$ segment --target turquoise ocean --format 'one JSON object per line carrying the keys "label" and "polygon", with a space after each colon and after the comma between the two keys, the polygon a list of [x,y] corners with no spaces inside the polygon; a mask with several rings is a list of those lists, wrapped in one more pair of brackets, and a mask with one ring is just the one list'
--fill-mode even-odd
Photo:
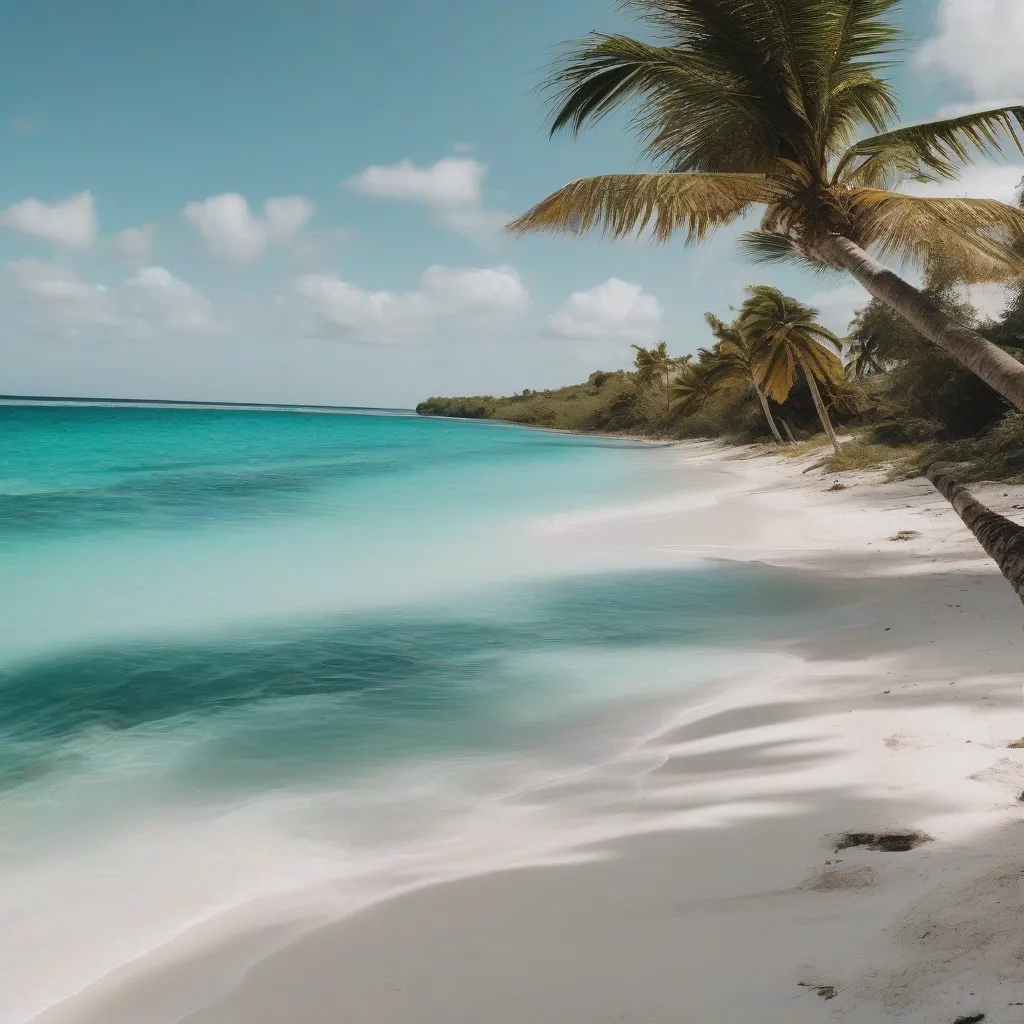
{"label": "turquoise ocean", "polygon": [[782,635],[823,604],[817,589],[762,566],[674,559],[643,543],[646,525],[674,509],[707,501],[717,482],[710,471],[689,467],[671,447],[389,412],[0,403],[0,919],[0,1021],[23,1022],[117,968],[238,908],[272,903],[352,905],[442,867],[499,858],[548,825],[514,809],[507,795],[612,756],[635,738],[636,721],[625,711],[736,671],[738,650],[756,650],[760,638]]}

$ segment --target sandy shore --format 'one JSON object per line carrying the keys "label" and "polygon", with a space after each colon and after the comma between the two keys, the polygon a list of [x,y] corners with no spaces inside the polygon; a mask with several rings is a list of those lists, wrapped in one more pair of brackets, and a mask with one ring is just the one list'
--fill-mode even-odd
{"label": "sandy shore", "polygon": [[[797,1024],[822,1021],[943,1023],[984,1013],[986,1024],[1024,1020],[1024,804],[1024,751],[1006,746],[1024,734],[1021,662],[1024,609],[944,500],[924,480],[882,486],[872,475],[844,476],[845,491],[802,462],[766,457],[735,459],[709,445],[680,445],[679,457],[720,471],[723,485],[714,505],[644,516],[641,543],[672,558],[695,554],[766,563],[843,588],[852,598],[847,622],[775,647],[791,667],[678,707],[670,726],[638,743],[630,756],[576,781],[519,797],[590,824],[589,837],[534,864],[423,887],[300,935],[251,933],[125,976],[38,1019],[41,1024],[146,1024],[171,1017],[194,1024],[642,1024]],[[920,832],[930,840],[906,853],[856,847],[835,852],[836,835],[886,831]],[[590,525],[609,544],[637,544],[638,523],[622,518]],[[1002,512],[1024,504],[1024,488],[979,489]],[[237,966],[263,947],[269,954],[247,972]],[[907,541],[890,540],[901,530],[920,534]]]}

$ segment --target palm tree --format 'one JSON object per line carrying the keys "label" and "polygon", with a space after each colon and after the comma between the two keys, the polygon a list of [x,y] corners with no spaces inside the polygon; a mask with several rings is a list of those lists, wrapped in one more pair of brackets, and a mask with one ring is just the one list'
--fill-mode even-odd
{"label": "palm tree", "polygon": [[885,372],[885,368],[881,360],[879,352],[879,336],[872,332],[859,337],[855,336],[850,342],[844,367],[847,373],[854,378],[862,379],[873,374]]}
{"label": "palm tree", "polygon": [[669,385],[672,372],[677,361],[667,355],[667,343],[660,340],[654,348],[648,349],[637,344],[631,346],[636,352],[634,363],[637,379],[642,384],[649,385],[656,381],[664,388],[666,396],[666,406],[669,410],[671,406],[671,399]]}
{"label": "palm tree", "polygon": [[756,369],[756,351],[741,323],[727,324],[711,313],[706,313],[704,318],[717,340],[717,349],[720,359],[719,376],[722,388],[737,385],[753,389],[757,396],[772,435],[777,443],[781,445],[785,443],[772,415]]}
{"label": "palm tree", "polygon": [[978,501],[957,479],[958,465],[938,462],[928,468],[927,477],[934,486],[950,503],[966,526],[970,529],[986,552],[997,564],[1006,579],[1024,603],[1024,527],[1004,517]]}
{"label": "palm tree", "polygon": [[686,363],[675,377],[671,389],[671,402],[685,414],[689,414],[705,404],[721,388],[720,364],[708,350],[701,350],[700,354],[701,358],[695,363]]}
{"label": "palm tree", "polygon": [[898,110],[893,86],[883,77],[900,34],[888,17],[901,0],[621,0],[660,36],[656,43],[597,32],[574,44],[549,79],[558,99],[550,129],[577,132],[618,108],[637,100],[632,121],[646,153],[661,166],[655,173],[609,174],[570,182],[514,221],[508,230],[583,233],[598,225],[614,238],[649,232],[661,242],[684,230],[688,244],[697,242],[756,207],[764,208],[760,229],[744,235],[743,249],[757,260],[786,260],[825,269],[844,269],[948,355],[975,373],[1016,407],[1024,411],[1024,367],[1008,353],[942,311],[900,276],[882,266],[869,252],[919,266],[935,253],[965,282],[1008,281],[1024,273],[1024,211],[989,199],[922,198],[897,191],[903,182],[952,180],[974,158],[1001,152],[1010,141],[1023,153],[1024,106],[1006,106],[911,126],[895,127]]}
{"label": "palm tree", "polygon": [[798,368],[802,372],[810,390],[823,429],[837,454],[840,448],[817,382],[836,382],[844,373],[838,353],[841,343],[833,333],[816,322],[817,311],[784,294],[776,288],[764,284],[747,288],[748,297],[741,307],[740,320],[743,330],[750,339],[755,356],[754,370],[769,398],[781,404],[788,396],[796,380]]}

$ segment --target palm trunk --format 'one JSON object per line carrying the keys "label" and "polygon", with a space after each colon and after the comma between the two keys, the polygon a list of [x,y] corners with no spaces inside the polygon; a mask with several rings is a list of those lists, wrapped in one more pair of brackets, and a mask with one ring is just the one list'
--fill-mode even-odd
{"label": "palm trunk", "polygon": [[766,396],[755,380],[752,383],[773,436],[776,442],[781,446],[785,443],[772,416]]}
{"label": "palm trunk", "polygon": [[854,243],[838,235],[829,235],[816,247],[825,258],[846,270],[870,293],[898,313],[943,352],[973,372],[1016,408],[1024,412],[1024,366],[1006,352],[971,329],[949,317],[919,291],[896,274],[881,265]]}
{"label": "palm trunk", "polygon": [[800,364],[812,395],[815,407],[824,430],[836,453],[840,453],[840,447],[816,381],[813,374],[801,359]]}
{"label": "palm trunk", "polygon": [[1024,603],[1024,528],[990,509],[976,500],[964,486],[957,482],[953,475],[957,467],[950,463],[936,463],[927,470],[927,477],[951,504],[959,516],[976,537],[984,549],[993,559]]}
{"label": "palm trunk", "polygon": [[782,422],[790,443],[795,444],[797,443],[791,427],[788,421],[785,417],[782,417]]}

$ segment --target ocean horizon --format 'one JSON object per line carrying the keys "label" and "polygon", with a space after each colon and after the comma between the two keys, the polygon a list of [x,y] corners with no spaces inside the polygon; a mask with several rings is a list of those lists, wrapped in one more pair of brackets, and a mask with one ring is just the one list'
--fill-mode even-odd
{"label": "ocean horizon", "polygon": [[604,525],[630,521],[638,532],[664,512],[708,502],[717,480],[670,449],[637,442],[371,411],[316,416],[303,411],[64,401],[0,404],[0,552],[9,582],[0,595],[0,778],[5,929],[0,1020],[23,1021],[196,926],[272,899],[339,911],[460,862],[481,864],[543,842],[549,823],[502,803],[507,795],[616,756],[671,696],[746,672],[759,642],[822,608],[818,588],[763,566],[667,557],[659,549],[607,541]]}

